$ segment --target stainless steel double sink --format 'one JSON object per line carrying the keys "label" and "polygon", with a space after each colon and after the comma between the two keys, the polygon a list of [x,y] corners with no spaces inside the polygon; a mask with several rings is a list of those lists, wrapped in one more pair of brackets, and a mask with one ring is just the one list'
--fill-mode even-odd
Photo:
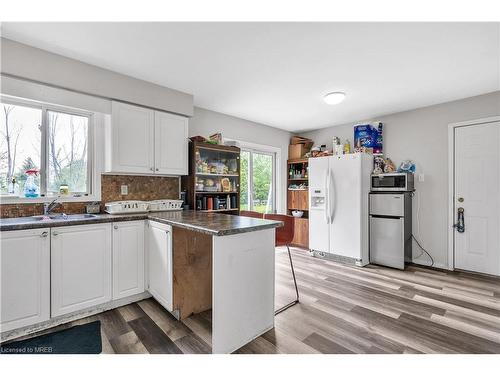
{"label": "stainless steel double sink", "polygon": [[96,215],[88,214],[72,214],[68,215],[64,214],[52,214],[50,215],[44,215],[25,217],[13,218],[9,220],[15,221],[19,223],[26,223],[46,221],[71,221],[89,219],[96,218]]}

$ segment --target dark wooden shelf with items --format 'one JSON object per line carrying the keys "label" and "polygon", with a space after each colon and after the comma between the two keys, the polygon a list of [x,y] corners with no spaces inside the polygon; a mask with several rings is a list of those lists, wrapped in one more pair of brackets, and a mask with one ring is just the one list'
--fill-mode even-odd
{"label": "dark wooden shelf with items", "polygon": [[230,214],[239,214],[240,188],[240,150],[238,147],[213,144],[197,141],[191,141],[189,147],[189,175],[181,178],[182,190],[186,192],[186,200],[191,210],[204,211],[222,212]]}
{"label": "dark wooden shelf with items", "polygon": [[293,215],[293,211],[302,211],[302,217],[295,217],[294,223],[294,238],[291,245],[308,249],[309,243],[309,221],[308,216],[309,212],[308,195],[308,158],[300,158],[298,159],[292,159],[288,160],[287,167],[288,174],[287,183],[287,214]]}

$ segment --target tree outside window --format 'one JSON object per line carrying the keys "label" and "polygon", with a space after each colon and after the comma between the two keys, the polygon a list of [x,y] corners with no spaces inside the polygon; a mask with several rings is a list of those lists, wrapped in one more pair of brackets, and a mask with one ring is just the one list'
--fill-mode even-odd
{"label": "tree outside window", "polygon": [[272,213],[274,210],[274,201],[273,203],[274,194],[273,187],[274,183],[273,179],[274,159],[274,155],[251,150],[244,150],[241,152],[240,165],[240,204],[241,210],[250,210],[265,213]]}
{"label": "tree outside window", "polygon": [[[70,194],[85,194],[90,192],[88,160],[89,146],[89,117],[49,109],[45,110],[41,107],[33,107],[22,105],[6,103],[1,103],[0,142],[0,194],[9,195],[9,184],[14,179],[19,185],[21,198],[26,177],[26,171],[30,169],[36,169],[43,172],[37,176],[36,182],[40,187],[41,195],[58,195],[61,185],[68,185]],[[42,139],[47,139],[46,147],[42,147]],[[42,158],[42,150],[46,151],[45,158]],[[47,161],[42,166],[42,160]]]}

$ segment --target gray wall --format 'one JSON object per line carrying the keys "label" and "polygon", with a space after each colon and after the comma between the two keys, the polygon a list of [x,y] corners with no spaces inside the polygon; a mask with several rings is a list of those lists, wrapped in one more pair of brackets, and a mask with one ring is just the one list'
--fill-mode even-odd
{"label": "gray wall", "polygon": [[280,165],[277,169],[281,179],[279,189],[280,212],[285,212],[286,202],[286,168],[290,133],[285,131],[257,123],[249,121],[201,108],[195,107],[193,116],[190,120],[189,127],[189,132],[190,136],[199,135],[208,136],[217,132],[221,132],[223,137],[237,140],[247,142],[276,147],[281,149],[281,160]]}
{"label": "gray wall", "polygon": [[[417,170],[417,175],[423,173],[425,178],[424,182],[416,182],[417,195],[413,202],[413,232],[434,258],[436,266],[446,268],[448,263],[447,244],[448,222],[448,124],[500,115],[500,91],[497,92],[385,116],[360,122],[380,121],[384,123],[384,154],[392,159],[396,165],[407,158],[416,162]],[[308,132],[301,134],[312,139],[319,144],[325,144],[331,149],[332,136],[339,136],[342,140],[349,139],[353,145],[353,124],[346,124]],[[420,213],[419,218],[420,232],[417,231],[416,214],[417,200],[420,200]],[[427,259],[425,255],[414,261],[425,264]],[[414,243],[414,257],[421,253]]]}
{"label": "gray wall", "polygon": [[2,74],[34,81],[87,94],[118,100],[189,116],[193,114],[193,96],[189,94],[137,79],[76,60],[23,44],[4,38],[0,38],[1,52],[0,70]]}

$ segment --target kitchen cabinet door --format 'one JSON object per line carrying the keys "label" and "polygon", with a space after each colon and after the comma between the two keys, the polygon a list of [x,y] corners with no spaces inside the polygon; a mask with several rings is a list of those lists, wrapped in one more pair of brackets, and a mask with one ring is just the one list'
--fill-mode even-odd
{"label": "kitchen cabinet door", "polygon": [[155,111],[155,174],[178,175],[188,175],[188,118],[164,112]]}
{"label": "kitchen cabinet door", "polygon": [[111,300],[112,272],[111,267],[112,249],[111,224],[89,224],[55,228],[51,229],[51,290],[52,294],[51,307],[51,316],[55,317],[101,304]]}
{"label": "kitchen cabinet door", "polygon": [[0,253],[1,277],[0,331],[4,332],[14,329],[46,321],[50,318],[50,229],[32,229],[7,232],[2,232]]}
{"label": "kitchen cabinet door", "polygon": [[113,299],[118,299],[144,292],[144,221],[130,221],[126,222],[113,223],[113,242]]}
{"label": "kitchen cabinet door", "polygon": [[308,218],[294,218],[294,237],[292,243],[295,247],[296,246],[304,248],[308,248],[309,244],[309,222]]}
{"label": "kitchen cabinet door", "polygon": [[308,210],[308,191],[306,190],[288,190],[288,194],[287,195],[288,201],[287,208],[291,210]]}
{"label": "kitchen cabinet door", "polygon": [[173,286],[172,249],[172,227],[167,225],[151,221],[149,221],[148,228],[148,239],[147,243],[148,249],[148,290],[155,299],[164,307],[169,311],[173,311],[173,294],[172,290]]}
{"label": "kitchen cabinet door", "polygon": [[288,190],[287,193],[287,208],[290,210],[294,210],[298,208],[298,199],[297,191],[293,190]]}
{"label": "kitchen cabinet door", "polygon": [[154,174],[154,111],[149,109],[117,102],[112,102],[112,122],[107,126],[106,133],[107,145],[106,154],[106,172]]}
{"label": "kitchen cabinet door", "polygon": [[297,197],[296,199],[297,203],[297,209],[300,210],[308,210],[308,191],[306,190],[298,190],[300,191],[296,191]]}

